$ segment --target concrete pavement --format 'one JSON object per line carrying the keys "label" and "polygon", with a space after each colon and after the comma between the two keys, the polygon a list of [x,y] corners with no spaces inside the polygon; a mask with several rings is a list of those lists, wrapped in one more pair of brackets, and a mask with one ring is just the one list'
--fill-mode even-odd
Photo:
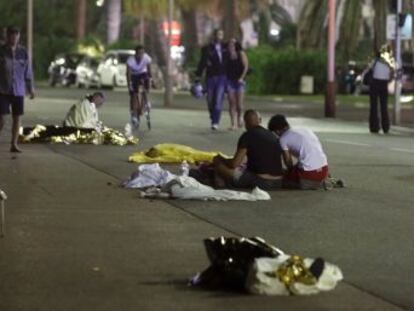
{"label": "concrete pavement", "polygon": [[[41,145],[24,145],[25,154],[14,156],[8,152],[8,134],[0,136],[0,188],[8,193],[6,238],[0,240],[0,310],[243,310],[389,310],[414,309],[414,300],[411,294],[414,283],[412,262],[414,247],[410,240],[413,233],[414,148],[412,132],[395,131],[390,135],[369,135],[363,123],[310,119],[305,117],[292,119],[293,124],[310,126],[317,132],[327,152],[333,174],[346,180],[348,188],[326,192],[277,191],[272,193],[272,201],[255,203],[241,202],[148,201],[140,199],[137,191],[120,189],[116,186],[135,169],[135,165],[125,161],[129,154],[162,142],[180,143],[207,150],[219,150],[232,155],[240,132],[210,132],[203,103],[193,101],[194,109],[154,109],[153,114],[154,130],[140,132],[141,143],[136,147]],[[339,265],[346,279],[332,292],[310,297],[259,297],[228,293],[193,290],[186,286],[186,278],[205,268],[208,263],[201,241],[205,236],[234,235],[261,236],[287,252],[310,256],[321,256]],[[57,123],[73,101],[55,90],[54,96],[43,96],[28,108],[25,124]],[[118,99],[117,94],[108,93],[109,101],[100,114],[106,124],[120,129],[126,121],[127,109],[124,101]],[[271,114],[264,113],[265,122]]]}

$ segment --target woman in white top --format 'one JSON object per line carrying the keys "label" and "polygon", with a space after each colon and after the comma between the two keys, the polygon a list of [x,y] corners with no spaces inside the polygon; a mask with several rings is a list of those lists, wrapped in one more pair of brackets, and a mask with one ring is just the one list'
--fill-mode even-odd
{"label": "woman in white top", "polygon": [[[381,128],[384,134],[388,133],[390,126],[388,111],[388,83],[392,78],[394,66],[391,54],[388,48],[383,48],[381,52],[377,52],[376,57],[372,65],[372,79],[370,83],[370,103],[369,128],[371,133],[378,133]],[[379,121],[378,102],[380,103],[381,125]]]}
{"label": "woman in white top", "polygon": [[140,88],[144,88],[145,92],[143,94],[147,96],[150,86],[151,74],[151,70],[150,65],[152,61],[151,57],[146,53],[143,46],[139,45],[135,48],[135,55],[129,57],[127,61],[127,81],[130,97],[130,102],[131,122],[134,127],[139,127],[139,118],[143,111],[143,103],[140,102],[140,96],[137,95],[140,93]]}

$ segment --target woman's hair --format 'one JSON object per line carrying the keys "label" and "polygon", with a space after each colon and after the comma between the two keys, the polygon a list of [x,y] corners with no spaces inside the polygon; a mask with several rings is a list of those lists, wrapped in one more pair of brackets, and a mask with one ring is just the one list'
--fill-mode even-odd
{"label": "woman's hair", "polygon": [[236,51],[238,52],[243,50],[241,43],[235,38],[233,38],[229,40],[229,43],[233,41],[235,46]]}

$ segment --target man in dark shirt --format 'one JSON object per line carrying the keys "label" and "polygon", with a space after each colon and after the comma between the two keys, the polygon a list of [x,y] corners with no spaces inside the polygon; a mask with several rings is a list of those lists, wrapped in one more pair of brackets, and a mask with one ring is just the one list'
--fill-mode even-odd
{"label": "man in dark shirt", "polygon": [[207,96],[207,100],[211,123],[211,130],[218,130],[224,100],[225,92],[227,84],[226,71],[227,52],[225,44],[223,43],[224,33],[220,28],[214,31],[213,41],[209,44],[203,47],[201,53],[201,57],[196,72],[197,80],[201,79],[204,71],[206,72]]}
{"label": "man in dark shirt", "polygon": [[[246,131],[239,139],[235,155],[230,159],[226,159],[221,156],[215,157],[213,162],[216,176],[216,180],[219,187],[221,181],[238,188],[249,188],[258,187],[264,190],[268,190],[281,188],[283,171],[281,158],[282,152],[278,139],[274,134],[261,126],[261,119],[259,114],[254,110],[247,110],[244,115],[244,119]],[[247,162],[245,167],[242,166],[247,156]]]}

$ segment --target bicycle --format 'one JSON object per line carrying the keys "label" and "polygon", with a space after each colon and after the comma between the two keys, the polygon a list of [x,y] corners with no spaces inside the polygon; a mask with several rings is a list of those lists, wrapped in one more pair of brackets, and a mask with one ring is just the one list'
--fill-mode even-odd
{"label": "bicycle", "polygon": [[149,100],[148,99],[148,90],[142,85],[138,85],[138,92],[135,93],[135,96],[137,96],[136,100],[141,104],[141,110],[138,114],[137,112],[136,128],[139,128],[140,122],[140,116],[143,115],[145,116],[148,130],[151,130],[151,113],[150,115],[151,109],[151,104]]}

